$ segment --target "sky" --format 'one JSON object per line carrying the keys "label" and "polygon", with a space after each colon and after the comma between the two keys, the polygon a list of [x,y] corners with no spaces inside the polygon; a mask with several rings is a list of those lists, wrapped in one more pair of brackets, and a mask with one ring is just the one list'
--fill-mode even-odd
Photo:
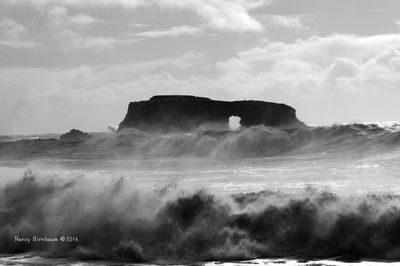
{"label": "sky", "polygon": [[143,100],[159,94],[183,94],[203,96],[221,100],[262,100],[288,104],[296,109],[299,119],[309,124],[321,124],[400,120],[400,1],[396,0],[0,0],[0,134],[62,133],[74,128],[92,132],[106,130],[109,125],[118,125],[125,116],[129,102]]}

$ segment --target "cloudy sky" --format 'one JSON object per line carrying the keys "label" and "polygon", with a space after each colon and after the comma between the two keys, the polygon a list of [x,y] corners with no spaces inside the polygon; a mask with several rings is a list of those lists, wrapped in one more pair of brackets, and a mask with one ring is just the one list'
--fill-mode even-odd
{"label": "cloudy sky", "polygon": [[118,124],[124,117],[129,102],[146,99],[156,94],[191,94],[226,100],[255,99],[285,103],[294,107],[300,119],[313,124],[400,120],[400,1],[396,0],[0,0],[0,134],[21,134],[55,132],[64,132],[74,127],[87,131],[104,131],[108,125]]}

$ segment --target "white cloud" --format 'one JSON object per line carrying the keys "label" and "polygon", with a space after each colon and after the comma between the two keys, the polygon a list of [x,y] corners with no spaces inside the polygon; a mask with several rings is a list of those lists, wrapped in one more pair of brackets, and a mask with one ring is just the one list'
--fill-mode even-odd
{"label": "white cloud", "polygon": [[400,26],[400,19],[394,19],[394,23],[399,26]]}
{"label": "white cloud", "polygon": [[39,44],[35,42],[28,41],[12,40],[0,40],[0,49],[3,48],[22,49],[26,49],[30,50],[37,49],[43,49],[44,47]]}
{"label": "white cloud", "polygon": [[298,40],[292,43],[274,42],[261,47],[257,47],[244,51],[238,52],[238,57],[244,61],[264,63],[273,63],[283,59],[290,59],[295,58],[307,62],[311,62],[317,65],[324,66],[331,64],[335,58],[341,57],[346,58],[351,58],[359,60],[366,60],[376,55],[383,50],[391,47],[396,48],[400,48],[400,34],[393,34],[391,35],[379,35],[367,37],[363,37],[348,35],[334,35],[326,37],[321,37],[313,36],[306,40]]}
{"label": "white cloud", "polygon": [[203,54],[199,53],[192,52],[188,52],[176,58],[170,59],[170,64],[178,68],[182,68],[182,69],[191,67],[203,60],[205,56]]}
{"label": "white cloud", "polygon": [[77,25],[88,25],[93,23],[97,21],[92,17],[86,14],[79,14],[74,16],[73,15],[70,19],[70,22]]}
{"label": "white cloud", "polygon": [[17,37],[18,37],[25,34],[27,32],[26,28],[22,25],[18,23],[18,22],[11,18],[4,18],[0,19],[0,36],[6,36],[10,38]]}
{"label": "white cloud", "polygon": [[67,7],[58,5],[56,6],[52,6],[47,9],[44,9],[46,16],[43,22],[42,31],[45,31],[48,37],[46,38],[45,42],[49,48],[60,49],[66,51],[72,51],[76,49],[89,49],[93,51],[103,51],[112,49],[117,42],[115,38],[92,34],[88,36],[87,31],[92,25],[98,21],[91,16],[86,14],[80,13],[71,15]]}
{"label": "white cloud", "polygon": [[113,38],[105,37],[85,37],[87,38],[82,38],[78,39],[75,43],[76,48],[85,48],[94,50],[99,51],[109,50],[112,49],[117,41]]}
{"label": "white cloud", "polygon": [[48,11],[48,17],[50,22],[55,25],[60,26],[64,24],[67,16],[68,16],[68,12],[67,8],[61,6],[57,6],[52,8]]}
{"label": "white cloud", "polygon": [[252,9],[257,8],[265,4],[268,1],[250,0],[189,0],[185,1],[169,0],[162,0],[158,2],[161,7],[183,9],[188,9],[197,13],[200,17],[204,19],[209,26],[215,29],[219,30],[236,31],[240,32],[249,31],[261,31],[263,28],[260,22],[249,14],[249,10]]}
{"label": "white cloud", "polygon": [[233,58],[225,62],[218,62],[217,64],[217,68],[222,72],[225,77],[232,77],[236,79],[245,80],[250,77],[253,70],[251,65],[248,63],[244,61],[237,58]]}
{"label": "white cloud", "polygon": [[134,36],[143,37],[159,38],[162,37],[175,37],[183,35],[197,35],[202,33],[202,29],[201,28],[184,25],[180,26],[176,26],[166,30],[157,30],[141,32],[134,35]]}
{"label": "white cloud", "polygon": [[299,17],[286,16],[276,15],[272,15],[267,21],[270,27],[287,29],[297,29],[295,30],[303,29],[307,29],[307,27],[303,25]]}
{"label": "white cloud", "polygon": [[[262,47],[257,47],[244,51],[239,52],[236,57],[224,62],[219,63],[222,74],[228,76],[240,77],[239,72],[249,80],[260,80],[265,84],[273,84],[286,90],[305,90],[310,87],[302,88],[303,81],[308,81],[312,88],[322,90],[334,88],[344,90],[355,90],[363,92],[376,89],[383,90],[391,89],[395,90],[400,87],[400,35],[385,35],[366,37],[337,35],[326,37],[312,37],[307,40],[299,40],[293,43],[268,43]],[[284,86],[275,83],[280,80]],[[232,70],[237,74],[232,76]]]}
{"label": "white cloud", "polygon": [[333,82],[337,79],[343,78],[346,77],[353,77],[358,74],[361,70],[361,66],[360,63],[355,60],[347,58],[335,58],[333,62],[327,69],[326,80],[329,82]]}
{"label": "white cloud", "polygon": [[249,10],[260,7],[265,4],[270,2],[270,0],[187,0],[183,1],[179,0],[96,0],[60,0],[56,2],[51,0],[20,0],[11,2],[16,5],[24,3],[28,3],[41,9],[47,6],[54,6],[55,2],[59,6],[79,8],[106,8],[119,7],[131,9],[135,9],[139,7],[145,7],[156,6],[167,9],[186,10],[192,11],[205,21],[208,26],[217,30],[245,32],[243,31],[261,31],[263,27],[260,22],[249,14]]}
{"label": "white cloud", "polygon": [[[21,49],[34,49],[38,47],[43,47],[48,49],[74,52],[77,49],[92,49],[96,52],[114,48],[118,45],[129,45],[145,38],[177,37],[184,36],[198,36],[208,29],[235,32],[261,31],[263,27],[249,12],[265,4],[270,0],[189,0],[185,1],[167,0],[61,0],[54,1],[49,0],[12,0],[0,3],[0,10],[3,6],[11,10],[23,9],[28,11],[24,18],[24,25],[18,23],[21,18],[15,11],[9,14],[10,18],[4,18],[0,20],[0,37],[2,49],[9,47]],[[188,23],[161,30],[151,25],[146,25],[150,30],[132,34],[132,25],[144,25],[133,19],[113,24],[117,14],[123,9],[125,14],[140,7],[145,11],[151,8],[169,12],[174,11],[178,16],[180,11],[191,12],[195,20]],[[198,26],[191,26],[195,23],[199,24],[198,17],[202,20]],[[29,25],[29,35],[27,29],[23,26]],[[164,18],[161,14],[160,21]],[[106,14],[112,14],[109,18]]]}
{"label": "white cloud", "polygon": [[90,8],[97,7],[106,8],[116,6],[127,8],[136,8],[140,6],[146,5],[147,0],[56,0],[58,1],[50,0],[10,0],[11,4],[18,5],[25,4],[29,4],[33,6],[38,8],[42,8],[45,6],[55,5],[64,6],[68,6],[78,8],[84,8],[88,7]]}
{"label": "white cloud", "polygon": [[67,28],[73,26],[78,27],[82,27],[90,25],[96,22],[96,19],[86,14],[82,14],[82,13],[74,15],[69,14],[68,10],[66,7],[62,6],[54,6],[49,9],[47,13],[48,18],[51,25],[54,26],[63,28]]}

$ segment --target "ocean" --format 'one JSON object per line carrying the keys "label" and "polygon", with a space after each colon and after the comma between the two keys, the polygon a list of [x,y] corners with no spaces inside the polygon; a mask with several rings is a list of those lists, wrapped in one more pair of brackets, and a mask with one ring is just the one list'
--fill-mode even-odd
{"label": "ocean", "polygon": [[199,129],[195,132],[163,135],[149,134],[133,129],[115,133],[97,133],[83,143],[61,143],[57,134],[26,136],[0,136],[0,265],[119,265],[123,264],[248,265],[340,265],[346,263],[354,265],[378,265],[400,261],[400,122],[317,126],[294,129],[279,129],[262,126],[257,126],[235,130]]}

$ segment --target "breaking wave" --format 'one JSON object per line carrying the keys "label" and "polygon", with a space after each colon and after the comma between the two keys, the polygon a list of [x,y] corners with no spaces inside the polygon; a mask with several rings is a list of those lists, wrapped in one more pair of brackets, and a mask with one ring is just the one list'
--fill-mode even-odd
{"label": "breaking wave", "polygon": [[129,129],[116,133],[95,134],[84,143],[63,143],[55,139],[22,140],[14,142],[0,143],[0,157],[13,156],[19,158],[34,156],[69,157],[78,158],[105,158],[133,156],[184,156],[209,157],[222,159],[272,156],[290,152],[317,152],[321,151],[328,152],[363,152],[378,151],[400,147],[400,132],[395,125],[383,127],[373,124],[353,124],[349,125],[337,125],[322,127],[308,127],[285,130],[262,126],[255,126],[234,131],[226,130],[207,130],[199,129],[194,132],[186,134],[155,135],[142,132],[135,129]]}
{"label": "breaking wave", "polygon": [[131,147],[130,151],[136,151],[141,154],[162,156],[169,155],[179,156],[183,155],[206,156],[223,159],[273,156],[297,150],[309,152],[320,151],[344,151],[348,150],[367,151],[373,151],[380,149],[400,147],[400,132],[380,127],[374,124],[367,125],[361,124],[353,124],[351,125],[337,125],[326,127],[309,127],[285,130],[263,126],[253,126],[236,131],[220,130],[206,130],[198,129],[195,133],[166,135],[157,136],[144,133],[133,129],[124,131],[117,134],[100,137],[96,140],[92,139],[91,143],[98,147],[105,146],[112,150],[121,147]]}
{"label": "breaking wave", "polygon": [[[36,252],[45,257],[63,257],[140,262],[175,263],[216,260],[234,260],[284,256],[308,256],[312,258],[323,258],[343,255],[368,258],[396,260],[400,259],[400,196],[371,194],[360,197],[342,196],[308,187],[299,196],[271,191],[230,195],[204,190],[183,190],[175,183],[160,189],[144,189],[123,178],[110,180],[105,184],[93,184],[94,180],[81,176],[70,179],[38,176],[28,171],[22,179],[4,186],[0,190],[0,253]],[[23,237],[42,236],[50,237],[75,236],[80,239],[76,242],[46,242],[24,243],[14,241],[15,236]]]}

